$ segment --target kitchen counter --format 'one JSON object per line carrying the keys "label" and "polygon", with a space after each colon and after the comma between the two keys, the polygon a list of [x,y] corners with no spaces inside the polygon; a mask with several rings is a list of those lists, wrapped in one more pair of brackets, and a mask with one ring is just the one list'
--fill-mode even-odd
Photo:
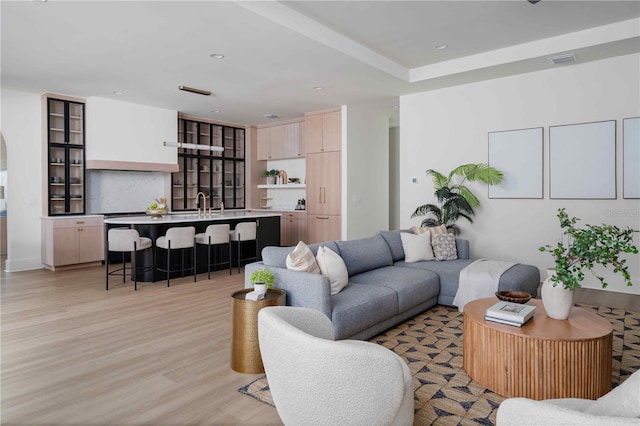
{"label": "kitchen counter", "polygon": [[105,224],[122,225],[143,225],[183,223],[196,222],[223,222],[231,220],[246,219],[255,219],[269,217],[276,217],[281,215],[275,212],[237,211],[228,211],[223,214],[215,213],[211,215],[199,215],[196,213],[171,213],[158,217],[147,215],[119,217],[112,217],[104,220]]}
{"label": "kitchen counter", "polygon": [[[247,241],[242,250],[255,250],[255,257],[260,261],[262,249],[266,246],[280,246],[280,220],[281,214],[274,212],[260,212],[244,210],[240,211],[226,211],[224,214],[216,213],[208,216],[190,212],[169,214],[159,217],[148,215],[143,215],[112,217],[104,219],[106,238],[110,228],[125,227],[137,230],[141,236],[151,238],[154,244],[152,250],[146,250],[135,253],[137,266],[141,269],[148,268],[147,272],[140,270],[137,274],[138,281],[156,281],[165,279],[165,274],[152,270],[151,266],[161,266],[166,256],[159,256],[157,260],[160,264],[154,265],[153,253],[156,239],[164,235],[169,228],[184,226],[194,226],[197,233],[204,233],[208,225],[215,224],[229,224],[232,231],[240,222],[257,222],[257,238],[255,243]],[[207,272],[207,250],[205,245],[197,244],[197,273]],[[232,261],[235,265],[237,261],[235,254],[225,252],[220,255],[226,257],[231,255]],[[247,251],[246,256],[250,256]]]}

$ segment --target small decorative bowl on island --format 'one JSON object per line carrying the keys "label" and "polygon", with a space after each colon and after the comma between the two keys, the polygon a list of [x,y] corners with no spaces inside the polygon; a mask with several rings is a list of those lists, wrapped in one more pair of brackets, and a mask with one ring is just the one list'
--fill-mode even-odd
{"label": "small decorative bowl on island", "polygon": [[495,294],[498,299],[504,301],[516,303],[520,304],[524,304],[530,300],[532,296],[528,293],[519,291],[499,291],[495,293]]}
{"label": "small decorative bowl on island", "polygon": [[154,219],[159,219],[163,217],[161,216],[168,214],[168,212],[166,208],[164,209],[147,209],[145,213],[151,216],[153,220]]}

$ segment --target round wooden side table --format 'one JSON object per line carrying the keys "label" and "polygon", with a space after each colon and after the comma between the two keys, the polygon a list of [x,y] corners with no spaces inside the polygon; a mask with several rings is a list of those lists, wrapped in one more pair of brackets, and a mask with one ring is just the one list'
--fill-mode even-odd
{"label": "round wooden side table", "polygon": [[610,391],[612,384],[612,324],[593,312],[574,306],[567,321],[548,318],[541,301],[534,298],[526,304],[536,305],[535,316],[520,328],[484,320],[486,309],[499,301],[496,297],[472,301],[464,306],[463,329],[463,368],[472,379],[481,385],[503,396],[510,397],[525,397],[536,400],[559,398],[572,398],[596,399]]}
{"label": "round wooden side table", "polygon": [[231,356],[231,368],[236,372],[255,374],[264,373],[264,369],[260,353],[258,338],[258,314],[259,310],[266,306],[284,306],[286,302],[286,291],[279,289],[272,288],[267,290],[267,293],[264,299],[254,301],[245,299],[246,294],[254,290],[252,289],[245,289],[232,293],[232,333]]}

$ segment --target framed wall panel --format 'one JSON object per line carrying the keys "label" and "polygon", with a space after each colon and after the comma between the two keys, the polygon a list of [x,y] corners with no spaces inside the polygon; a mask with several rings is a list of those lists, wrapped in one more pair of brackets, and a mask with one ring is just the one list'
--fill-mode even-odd
{"label": "framed wall panel", "polygon": [[494,132],[490,132],[488,136],[488,164],[502,172],[504,176],[503,182],[499,185],[488,186],[488,198],[528,198],[539,199],[543,198],[543,127],[536,128]]}
{"label": "framed wall panel", "polygon": [[640,198],[640,118],[629,118],[623,120],[623,198],[632,199],[636,199]]}
{"label": "framed wall panel", "polygon": [[616,199],[616,120],[606,121],[571,125],[553,126],[549,127],[549,171],[550,199]]}

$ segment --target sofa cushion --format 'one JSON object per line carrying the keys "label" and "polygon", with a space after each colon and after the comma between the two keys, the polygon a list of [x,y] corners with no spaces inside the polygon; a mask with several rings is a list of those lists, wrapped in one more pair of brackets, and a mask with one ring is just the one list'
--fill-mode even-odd
{"label": "sofa cushion", "polygon": [[[286,263],[286,258],[294,249],[294,247],[286,247],[268,246],[263,248],[262,253],[262,260],[265,266],[287,268]],[[319,244],[312,244],[307,246],[316,257],[318,246],[324,246],[329,248],[336,253],[338,253],[338,248],[334,241],[329,241]]]}
{"label": "sofa cushion", "polygon": [[393,231],[379,231],[377,234],[381,235],[387,244],[391,252],[393,261],[398,261],[404,259],[405,255],[402,245],[401,236],[400,237],[401,232],[410,232],[408,231],[395,230]]}
{"label": "sofa cushion", "polygon": [[445,260],[453,260],[457,259],[457,254],[455,236],[452,234],[436,234],[432,236],[432,245],[435,258],[440,261]]}
{"label": "sofa cushion", "polygon": [[415,234],[404,233],[401,235],[402,244],[405,255],[405,262],[409,263],[421,261],[435,260],[434,253],[431,244],[431,238],[429,233]]}
{"label": "sofa cushion", "polygon": [[332,297],[332,320],[336,335],[336,340],[346,338],[392,317],[398,313],[397,297],[396,292],[387,287],[350,283],[346,288]]}
{"label": "sofa cushion", "polygon": [[331,295],[335,295],[348,285],[348,274],[344,263],[341,257],[337,253],[326,247],[319,247],[317,251],[317,263],[321,273],[329,278],[331,289]]}
{"label": "sofa cushion", "polygon": [[355,283],[372,286],[380,286],[387,287],[393,290],[397,293],[398,305],[399,312],[405,311],[438,296],[440,288],[438,275],[432,272],[419,269],[404,268],[391,266],[364,272],[356,275],[350,278],[350,283]]}
{"label": "sofa cushion", "polygon": [[304,272],[316,273],[320,273],[320,268],[313,253],[304,242],[300,241],[293,251],[286,257],[286,265],[287,269]]}
{"label": "sofa cushion", "polygon": [[455,296],[458,288],[459,276],[461,270],[473,262],[473,260],[465,259],[459,259],[445,262],[433,261],[425,261],[413,263],[407,263],[403,261],[397,262],[393,265],[395,266],[413,268],[425,271],[431,271],[435,273],[439,276],[440,284],[440,295],[451,296],[451,301]]}
{"label": "sofa cushion", "polygon": [[350,276],[366,271],[385,266],[389,266],[393,264],[393,260],[388,246],[381,235],[376,234],[372,237],[345,241],[337,241],[336,243],[339,249],[339,253],[344,261]]}

